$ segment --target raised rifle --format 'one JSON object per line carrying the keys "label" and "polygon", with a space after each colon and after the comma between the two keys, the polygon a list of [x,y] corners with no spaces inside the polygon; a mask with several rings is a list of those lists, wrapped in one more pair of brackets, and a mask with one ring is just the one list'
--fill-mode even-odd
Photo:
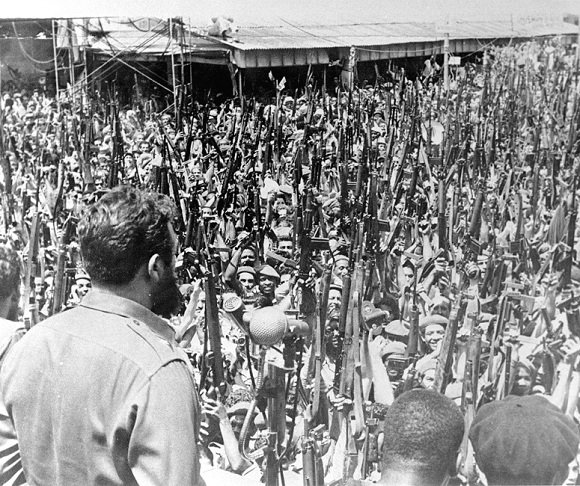
{"label": "raised rifle", "polygon": [[[205,241],[205,257],[207,270],[204,276],[204,291],[206,296],[205,315],[205,322],[207,333],[207,337],[211,348],[211,352],[209,359],[211,365],[213,386],[219,394],[219,400],[224,401],[226,397],[227,388],[224,376],[223,358],[221,348],[221,326],[219,318],[219,314],[216,291],[216,281],[214,274],[215,259],[207,238],[207,229],[202,222],[202,230]],[[206,384],[202,382],[202,387]]]}
{"label": "raised rifle", "polygon": [[119,118],[118,109],[116,105],[111,106],[112,112],[112,122],[113,144],[113,150],[112,152],[110,168],[108,180],[108,188],[115,188],[119,183],[119,172],[124,156],[124,152],[123,141],[121,131],[121,124]]}
{"label": "raised rifle", "polygon": [[571,270],[573,265],[573,261],[575,257],[575,251],[574,247],[575,243],[575,238],[577,214],[577,199],[576,194],[578,183],[578,179],[580,176],[580,166],[575,168],[571,195],[572,199],[569,214],[566,244],[568,245],[569,260],[564,267],[564,271],[562,277],[562,282],[564,286],[569,286],[571,283]]}
{"label": "raised rifle", "polygon": [[267,172],[271,169],[272,161],[272,151],[273,137],[275,118],[276,115],[270,110],[268,114],[268,121],[265,139],[264,142],[264,157],[262,163],[262,175],[265,176]]}
{"label": "raised rifle", "polygon": [[62,311],[63,307],[66,303],[66,293],[67,287],[65,279],[66,275],[66,269],[68,257],[68,246],[73,237],[76,226],[76,221],[70,216],[64,223],[61,236],[58,247],[57,262],[54,284],[54,293],[52,307],[52,315],[56,314]]}
{"label": "raised rifle", "polygon": [[446,329],[437,362],[434,381],[434,389],[444,394],[448,383],[451,377],[451,373],[455,344],[463,303],[463,295],[459,294],[451,310],[449,318],[449,323]]}
{"label": "raised rifle", "polygon": [[34,280],[37,272],[39,247],[40,225],[39,213],[35,212],[32,217],[28,246],[28,254],[26,263],[24,283],[24,299],[23,301],[25,306],[24,311],[24,320],[28,328],[38,323],[35,319],[36,315],[35,309],[36,303]]}
{"label": "raised rifle", "polygon": [[330,285],[332,277],[332,270],[331,266],[327,265],[324,270],[321,282],[318,299],[318,320],[317,325],[313,334],[314,341],[313,346],[314,351],[313,355],[314,357],[312,379],[313,377],[312,411],[311,412],[312,417],[316,417],[320,409],[320,396],[322,363],[325,355],[325,332],[327,316]]}
{"label": "raised rifle", "polygon": [[92,122],[85,123],[85,139],[87,147],[85,151],[81,146],[79,134],[80,130],[79,129],[77,120],[74,115],[72,118],[72,138],[75,149],[79,158],[79,163],[82,177],[86,192],[93,192],[95,189],[95,185],[90,164],[90,148],[92,132]]}
{"label": "raised rifle", "polygon": [[465,430],[460,452],[461,461],[460,470],[465,478],[471,478],[475,473],[475,464],[473,460],[473,456],[469,454],[469,431],[475,415],[478,401],[478,385],[481,350],[481,335],[477,328],[473,328],[472,333],[468,340],[467,359],[465,365],[461,401],[461,408],[465,417]]}
{"label": "raised rifle", "polygon": [[415,269],[414,274],[413,296],[412,297],[410,312],[410,327],[409,331],[408,344],[405,350],[405,358],[409,359],[415,357],[419,351],[419,313],[417,303],[417,291],[418,269]]}
{"label": "raised rifle", "polygon": [[5,226],[5,234],[8,234],[13,218],[13,204],[12,181],[12,169],[9,161],[5,158],[3,153],[0,153],[0,165],[3,173],[4,181],[4,196],[2,201],[3,213],[3,218]]}
{"label": "raised rifle", "polygon": [[363,461],[361,466],[362,478],[368,478],[372,471],[376,471],[380,460],[380,452],[378,442],[378,436],[380,432],[379,425],[381,419],[384,419],[384,414],[378,414],[375,405],[379,404],[368,404],[365,411],[365,415],[367,416],[365,423],[366,427],[365,441],[363,447]]}
{"label": "raised rifle", "polygon": [[443,171],[442,169],[439,174],[438,189],[438,234],[439,248],[447,253],[448,246],[447,243],[447,228],[446,205],[447,201],[446,188],[446,183]]}

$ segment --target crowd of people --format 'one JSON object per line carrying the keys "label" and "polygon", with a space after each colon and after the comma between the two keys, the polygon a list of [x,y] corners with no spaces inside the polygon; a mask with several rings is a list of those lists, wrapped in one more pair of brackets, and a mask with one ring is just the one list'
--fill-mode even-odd
{"label": "crowd of people", "polygon": [[55,99],[40,91],[2,91],[0,297],[0,459],[2,484],[204,484],[374,484],[578,484],[580,361],[580,238],[577,211],[580,170],[580,75],[577,50],[554,39],[487,49],[481,64],[468,64],[454,71],[448,84],[431,61],[415,80],[392,66],[370,83],[351,76],[333,90],[309,76],[303,89],[290,92],[275,79],[275,96],[190,104],[150,114],[141,106],[119,107],[113,94],[108,103],[96,103],[86,94]]}

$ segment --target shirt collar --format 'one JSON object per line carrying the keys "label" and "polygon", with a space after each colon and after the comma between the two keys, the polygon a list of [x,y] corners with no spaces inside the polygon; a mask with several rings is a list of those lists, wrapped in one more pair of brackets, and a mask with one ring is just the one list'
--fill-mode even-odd
{"label": "shirt collar", "polygon": [[171,343],[175,342],[175,333],[171,325],[145,307],[134,301],[113,294],[91,289],[83,298],[80,304],[81,306],[94,309],[103,312],[115,314],[140,321],[145,324],[155,333]]}

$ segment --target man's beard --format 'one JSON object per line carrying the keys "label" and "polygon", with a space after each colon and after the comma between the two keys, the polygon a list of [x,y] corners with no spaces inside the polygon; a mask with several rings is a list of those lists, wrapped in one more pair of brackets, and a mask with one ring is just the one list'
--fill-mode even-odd
{"label": "man's beard", "polygon": [[152,292],[152,312],[164,318],[168,318],[177,313],[180,308],[183,298],[179,290],[175,276],[173,272],[168,271],[164,277],[159,282]]}

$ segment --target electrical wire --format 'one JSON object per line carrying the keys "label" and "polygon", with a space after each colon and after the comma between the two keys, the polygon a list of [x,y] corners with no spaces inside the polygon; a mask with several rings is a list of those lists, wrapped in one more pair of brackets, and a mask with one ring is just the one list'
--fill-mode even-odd
{"label": "electrical wire", "polygon": [[[138,45],[135,48],[135,52],[138,54],[144,51],[147,46],[152,43],[157,37],[161,37],[165,35],[168,30],[163,28],[160,32],[154,32],[153,36],[144,40]],[[124,44],[118,40],[115,42],[120,45],[120,50],[123,51],[128,52],[133,50],[133,48]],[[143,69],[149,72],[153,76],[158,76],[155,72],[137,62],[138,65]],[[171,40],[168,38],[168,42],[165,48],[164,53],[169,45]],[[114,51],[109,41],[108,43],[114,53]]]}
{"label": "electrical wire", "polygon": [[[95,69],[90,73],[88,73],[84,79],[73,92],[81,90],[83,82],[88,83],[89,78],[95,77],[96,74],[99,70],[99,77],[104,77],[111,73],[116,68],[113,61],[119,61],[143,76],[171,92],[173,92],[166,87],[120,59],[120,55],[127,51],[122,49],[113,54],[108,54],[112,56],[100,66]],[[160,32],[156,32],[150,37],[144,40],[136,46],[136,52],[137,54],[143,51],[146,47],[164,34],[164,29]],[[107,54],[107,51],[102,51]],[[153,72],[146,68],[148,71]],[[101,29],[103,29],[101,23]],[[127,50],[130,48],[126,47]]]}
{"label": "electrical wire", "polygon": [[[100,75],[103,76],[111,72],[112,69],[114,69],[114,65],[112,62],[123,53],[123,50],[120,50],[116,53],[109,59],[107,61],[87,75],[87,80],[89,76],[94,76],[98,71],[107,67]],[[137,53],[147,47],[147,44],[152,42],[156,40],[156,38],[162,34],[155,33],[152,37],[147,40],[142,42],[141,44],[137,46]]]}
{"label": "electrical wire", "polygon": [[13,30],[17,40],[17,42],[22,53],[28,60],[34,63],[39,64],[49,64],[54,63],[55,58],[53,57],[49,60],[39,60],[34,58],[29,54],[26,51],[24,47],[21,42],[21,39],[18,34],[16,28],[15,22],[11,22],[12,24]]}
{"label": "electrical wire", "polygon": [[131,65],[120,58],[116,59],[116,61],[125,65],[136,72],[152,82],[157,85],[164,89],[173,94],[173,91],[168,88],[162,84],[152,78],[141,72],[136,68],[132,66]]}

